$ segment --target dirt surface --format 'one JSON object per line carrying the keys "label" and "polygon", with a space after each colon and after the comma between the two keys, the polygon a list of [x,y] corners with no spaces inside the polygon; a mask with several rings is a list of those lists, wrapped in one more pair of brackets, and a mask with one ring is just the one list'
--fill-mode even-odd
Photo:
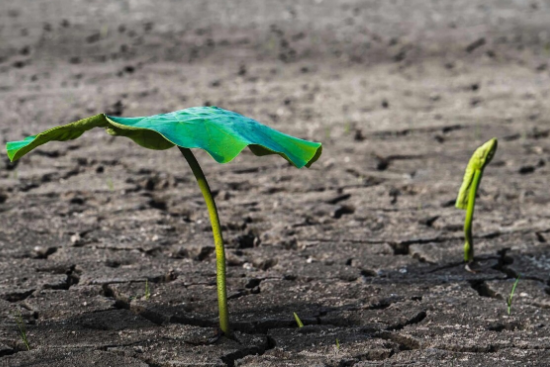
{"label": "dirt surface", "polygon": [[[196,152],[216,194],[227,244],[229,308],[237,340],[215,339],[217,310],[213,245],[205,205],[188,167],[176,149],[162,152],[142,149],[125,138],[112,138],[97,129],[70,143],[50,143],[14,164],[0,159],[0,366],[356,366],[550,366],[550,194],[548,190],[550,147],[550,1],[435,1],[166,1],[122,0],[66,1],[24,0],[0,3],[0,141],[17,140],[52,126],[102,112],[136,117],[207,104],[238,111],[284,132],[324,143],[324,156],[310,169],[296,170],[278,157],[255,157],[247,150],[231,163],[219,166],[203,152]],[[477,146],[492,137],[499,137],[499,151],[485,173],[477,203],[474,227],[477,273],[466,272],[462,261],[462,212],[453,206],[468,158]],[[506,301],[516,277],[522,274],[508,315]],[[26,351],[16,320],[23,321],[31,350]],[[292,312],[298,313],[306,327],[297,328]],[[145,297],[146,282],[152,293]]]}

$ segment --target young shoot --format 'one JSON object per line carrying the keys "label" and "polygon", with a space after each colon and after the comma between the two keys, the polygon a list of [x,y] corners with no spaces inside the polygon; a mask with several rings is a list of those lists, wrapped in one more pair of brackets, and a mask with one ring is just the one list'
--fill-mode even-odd
{"label": "young shoot", "polygon": [[151,295],[150,288],[148,281],[148,279],[146,279],[145,286],[145,300],[149,300]]}
{"label": "young shoot", "polygon": [[305,327],[304,326],[304,325],[301,320],[297,314],[297,313],[294,312],[293,314],[297,324],[299,328]]}
{"label": "young shoot", "polygon": [[19,310],[16,316],[16,323],[18,327],[21,340],[22,340],[26,347],[29,352],[30,350],[30,344],[27,337],[27,333],[25,323]]}
{"label": "young shoot", "polygon": [[509,316],[511,314],[512,302],[513,297],[516,289],[517,285],[519,282],[521,275],[518,275],[513,285],[509,296],[507,300],[507,312]]}
{"label": "young shoot", "polygon": [[109,189],[109,191],[113,192],[114,190],[114,184],[112,179],[110,178],[109,177],[106,181],[108,189]]}
{"label": "young shoot", "polygon": [[461,188],[460,188],[456,202],[456,207],[460,209],[466,210],[464,226],[465,243],[464,248],[464,260],[468,263],[472,262],[474,258],[474,246],[472,232],[472,226],[476,196],[480,184],[484,169],[488,163],[492,160],[497,149],[497,139],[493,138],[485,143],[476,150],[472,156],[467,166],[464,176]]}

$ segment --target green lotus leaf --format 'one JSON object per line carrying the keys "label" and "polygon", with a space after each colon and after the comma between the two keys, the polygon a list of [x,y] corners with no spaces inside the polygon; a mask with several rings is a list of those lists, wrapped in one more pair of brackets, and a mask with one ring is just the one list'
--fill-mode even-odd
{"label": "green lotus leaf", "polygon": [[203,148],[219,163],[231,162],[246,146],[256,155],[278,154],[298,168],[308,167],[320,157],[322,150],[321,143],[312,142],[289,136],[242,115],[216,107],[193,107],[188,109],[157,115],[131,118],[111,116],[101,114],[47,130],[37,135],[28,137],[21,141],[8,142],[6,148],[10,160],[15,161],[37,147],[50,141],[64,141],[78,138],[86,131],[96,127],[105,128],[110,135],[128,137],[138,144],[149,149],[161,150],[170,148],[177,145],[183,148]]}

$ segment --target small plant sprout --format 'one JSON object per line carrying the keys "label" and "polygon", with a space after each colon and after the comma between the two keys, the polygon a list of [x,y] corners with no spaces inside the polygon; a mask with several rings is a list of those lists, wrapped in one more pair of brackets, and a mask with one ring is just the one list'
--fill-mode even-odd
{"label": "small plant sprout", "polygon": [[114,184],[112,179],[110,178],[108,178],[106,182],[108,187],[109,191],[114,191]]}
{"label": "small plant sprout", "polygon": [[27,337],[27,333],[25,323],[21,314],[19,310],[16,316],[16,323],[18,327],[21,340],[22,340],[26,347],[29,352],[30,348],[30,344]]}
{"label": "small plant sprout", "polygon": [[352,123],[348,121],[347,121],[344,126],[344,133],[345,135],[349,135],[351,131],[351,129]]}
{"label": "small plant sprout", "polygon": [[330,126],[326,126],[325,129],[325,137],[327,140],[331,138],[332,127]]}
{"label": "small plant sprout", "polygon": [[297,314],[297,313],[294,312],[293,314],[296,322],[299,328],[305,327],[304,326],[304,325],[301,320]]}
{"label": "small plant sprout", "polygon": [[464,250],[464,260],[468,263],[472,262],[474,258],[474,252],[472,232],[472,226],[476,194],[480,184],[484,168],[492,159],[497,149],[497,139],[493,138],[485,143],[476,150],[472,156],[467,166],[462,183],[456,202],[456,207],[460,209],[466,210],[464,226],[465,241]]}
{"label": "small plant sprout", "polygon": [[511,314],[512,302],[513,297],[515,292],[516,287],[519,282],[521,275],[518,275],[513,285],[509,296],[507,299],[507,312],[509,316]]}
{"label": "small plant sprout", "polygon": [[147,278],[146,280],[145,285],[145,300],[149,300],[151,295],[149,283]]}
{"label": "small plant sprout", "polygon": [[206,150],[217,163],[226,163],[234,159],[246,146],[257,156],[272,154],[278,154],[297,168],[309,167],[320,157],[322,150],[321,143],[312,142],[289,136],[242,115],[216,107],[193,107],[188,109],[152,116],[128,118],[100,114],[65,125],[55,127],[33,136],[28,137],[21,141],[9,142],[6,147],[10,160],[15,161],[37,147],[50,141],[65,141],[75,139],[94,127],[104,128],[110,135],[127,137],[143,147],[156,150],[164,150],[177,146],[190,166],[205,200],[211,223],[215,246],[217,274],[217,286],[220,330],[227,335],[231,335],[229,324],[227,301],[225,251],[218,213],[214,199],[205,176],[190,148],[200,148]]}

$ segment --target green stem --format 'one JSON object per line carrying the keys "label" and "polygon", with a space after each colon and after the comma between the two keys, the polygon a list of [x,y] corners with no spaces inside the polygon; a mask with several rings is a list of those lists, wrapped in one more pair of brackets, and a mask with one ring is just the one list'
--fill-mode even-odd
{"label": "green stem", "polygon": [[468,202],[464,227],[465,240],[464,251],[464,259],[467,263],[473,261],[474,255],[473,241],[472,230],[472,225],[474,212],[475,202],[477,190],[481,181],[482,174],[482,170],[476,170],[473,179],[469,193]]}
{"label": "green stem", "polygon": [[217,269],[217,287],[219,311],[219,318],[220,328],[223,333],[228,336],[231,334],[229,326],[226,284],[226,274],[225,253],[222,234],[216,205],[205,176],[198,162],[190,149],[178,147],[189,164],[195,176],[205,200],[211,223],[215,246]]}

